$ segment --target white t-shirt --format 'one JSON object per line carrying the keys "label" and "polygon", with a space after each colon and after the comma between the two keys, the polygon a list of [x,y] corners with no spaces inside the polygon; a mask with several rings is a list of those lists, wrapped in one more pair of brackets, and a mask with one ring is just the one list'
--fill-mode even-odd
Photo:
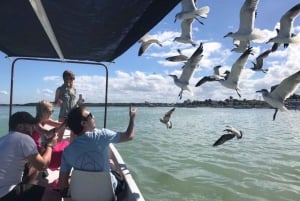
{"label": "white t-shirt", "polygon": [[24,166],[27,161],[27,157],[38,153],[37,147],[32,137],[26,134],[18,132],[9,132],[8,134],[0,138],[0,197],[2,197],[15,187],[17,184],[21,182],[22,174],[23,174]]}

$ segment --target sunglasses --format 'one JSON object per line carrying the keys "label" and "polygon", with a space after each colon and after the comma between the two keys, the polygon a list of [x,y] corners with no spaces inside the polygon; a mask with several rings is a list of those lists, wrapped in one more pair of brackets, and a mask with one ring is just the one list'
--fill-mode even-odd
{"label": "sunglasses", "polygon": [[89,118],[93,118],[93,116],[91,112],[85,117],[83,117],[81,118],[85,121],[88,121]]}

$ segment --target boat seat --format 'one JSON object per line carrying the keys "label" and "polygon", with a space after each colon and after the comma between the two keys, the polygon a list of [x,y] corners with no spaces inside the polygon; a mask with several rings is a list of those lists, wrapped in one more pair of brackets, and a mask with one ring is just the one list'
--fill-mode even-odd
{"label": "boat seat", "polygon": [[111,180],[111,176],[109,172],[93,172],[77,170],[73,170],[71,175],[70,190],[71,197],[73,201],[115,201],[116,197],[113,189]]}

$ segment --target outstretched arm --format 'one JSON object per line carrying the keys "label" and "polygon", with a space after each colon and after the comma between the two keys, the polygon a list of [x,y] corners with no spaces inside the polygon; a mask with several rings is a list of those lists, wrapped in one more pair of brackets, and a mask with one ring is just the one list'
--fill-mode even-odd
{"label": "outstretched arm", "polygon": [[136,108],[131,108],[131,105],[129,108],[129,116],[130,118],[128,126],[126,131],[121,133],[121,137],[119,142],[123,142],[128,141],[133,139],[135,135],[134,126],[134,121],[136,113]]}

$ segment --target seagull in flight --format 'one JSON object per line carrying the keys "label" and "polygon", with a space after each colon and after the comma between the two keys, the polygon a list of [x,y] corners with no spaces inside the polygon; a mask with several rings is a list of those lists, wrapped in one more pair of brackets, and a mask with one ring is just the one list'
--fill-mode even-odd
{"label": "seagull in flight", "polygon": [[196,46],[197,44],[196,42],[192,40],[192,24],[194,20],[194,19],[190,18],[192,19],[186,19],[181,22],[181,35],[179,37],[175,37],[174,40],[175,41],[180,43],[191,44],[192,46]]}
{"label": "seagull in flight", "polygon": [[242,53],[248,49],[250,45],[250,43],[247,39],[247,41],[244,41],[234,40],[235,49],[234,47],[231,51],[233,52]]}
{"label": "seagull in flight", "polygon": [[196,17],[207,18],[208,14],[210,10],[209,6],[206,6],[199,9],[197,9],[196,4],[196,0],[182,0],[181,2],[182,8],[181,12],[180,12],[175,15],[175,19],[174,22],[176,22],[178,18],[180,20],[192,19],[196,19],[199,23],[203,25],[203,22],[202,22]]}
{"label": "seagull in flight", "polygon": [[245,47],[248,42],[254,40],[263,38],[262,37],[254,28],[254,24],[256,16],[257,5],[258,5],[259,0],[245,0],[240,10],[240,21],[239,28],[237,32],[230,32],[223,37],[232,37],[234,41],[235,44],[237,39],[239,41],[244,41],[243,46]]}
{"label": "seagull in flight", "polygon": [[225,76],[220,75],[219,70],[219,68],[222,66],[220,65],[216,66],[214,68],[214,74],[209,76],[205,76],[200,80],[199,80],[195,86],[197,87],[201,85],[206,82],[211,81],[216,81],[225,80]]}
{"label": "seagull in flight", "polygon": [[179,54],[175,56],[171,56],[166,58],[166,60],[173,62],[185,62],[187,61],[189,57],[183,54],[182,53],[180,49],[177,49],[177,51]]}
{"label": "seagull in flight", "polygon": [[193,93],[191,88],[189,85],[189,81],[192,76],[194,73],[196,67],[197,67],[203,56],[202,54],[203,52],[203,45],[202,42],[192,55],[186,62],[183,68],[183,70],[179,78],[175,75],[170,75],[168,76],[172,77],[174,82],[176,86],[177,86],[182,89],[181,90],[178,96],[179,96],[180,99],[182,99],[182,94],[184,90],[186,90],[192,93]]}
{"label": "seagull in flight", "polygon": [[276,28],[277,34],[278,35],[268,40],[267,43],[273,42],[272,51],[276,51],[279,46],[283,43],[284,44],[284,48],[287,48],[290,42],[291,43],[300,43],[300,37],[295,35],[292,31],[293,26],[295,19],[300,13],[300,3],[299,3],[286,12],[281,18],[280,21],[280,26],[279,30],[277,29]]}
{"label": "seagull in flight", "polygon": [[227,127],[224,131],[228,132],[227,133],[222,135],[213,145],[213,146],[217,146],[223,144],[227,141],[233,139],[235,136],[237,139],[241,139],[243,136],[243,132],[240,130],[238,130],[231,126],[225,126]]}
{"label": "seagull in flight", "polygon": [[284,104],[284,101],[294,93],[297,89],[300,83],[300,71],[299,71],[281,81],[281,83],[277,85],[271,87],[271,91],[270,92],[266,89],[262,89],[255,92],[263,94],[262,95],[264,100],[275,109],[275,111],[273,115],[273,121],[275,120],[278,110],[283,111],[287,111],[287,109]]}
{"label": "seagull in flight", "polygon": [[165,114],[163,118],[160,118],[160,122],[164,123],[168,129],[171,128],[172,128],[172,124],[171,117],[172,114],[175,110],[175,108],[173,108],[166,113]]}
{"label": "seagull in flight", "polygon": [[[224,79],[216,80],[219,82],[225,87],[227,88],[236,90],[237,93],[239,97],[241,97],[240,90],[238,86],[241,73],[242,69],[244,68],[250,54],[254,54],[253,53],[252,47],[250,47],[242,54],[232,66],[231,71],[226,71]],[[195,85],[196,87],[199,86],[204,83],[203,81],[199,80],[197,84]]]}
{"label": "seagull in flight", "polygon": [[250,69],[254,71],[263,71],[261,72],[265,73],[269,70],[267,69],[263,69],[263,61],[272,51],[271,49],[267,49],[267,50],[260,54],[256,59],[256,63],[252,61],[253,65],[252,69],[251,67]]}
{"label": "seagull in flight", "polygon": [[161,42],[158,40],[154,38],[152,38],[154,37],[148,34],[146,34],[137,42],[141,43],[141,45],[138,52],[138,56],[141,56],[146,50],[147,49],[153,44],[156,44],[160,46],[161,47],[163,46]]}

